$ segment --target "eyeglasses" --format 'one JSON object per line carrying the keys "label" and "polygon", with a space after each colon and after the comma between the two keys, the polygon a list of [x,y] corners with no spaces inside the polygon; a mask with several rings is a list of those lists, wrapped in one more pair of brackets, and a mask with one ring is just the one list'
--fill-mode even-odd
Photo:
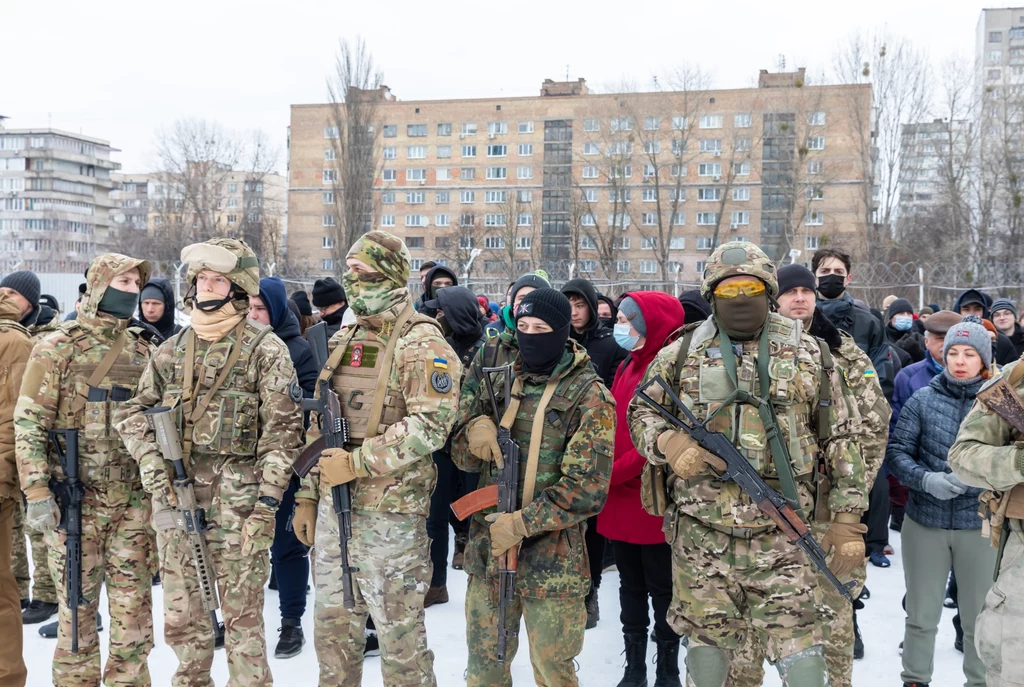
{"label": "eyeglasses", "polygon": [[713,292],[716,297],[725,299],[729,299],[744,295],[750,297],[759,295],[765,293],[765,283],[759,280],[752,279],[741,281],[733,282],[716,286]]}

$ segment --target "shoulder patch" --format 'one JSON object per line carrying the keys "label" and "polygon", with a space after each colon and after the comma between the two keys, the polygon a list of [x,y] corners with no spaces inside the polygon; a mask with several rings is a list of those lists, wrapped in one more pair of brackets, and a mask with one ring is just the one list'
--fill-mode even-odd
{"label": "shoulder patch", "polygon": [[447,394],[453,389],[453,384],[451,376],[446,372],[434,370],[430,376],[430,382],[433,390],[440,394]]}
{"label": "shoulder patch", "polygon": [[303,392],[297,380],[293,377],[289,386],[289,395],[294,402],[301,403],[303,396]]}

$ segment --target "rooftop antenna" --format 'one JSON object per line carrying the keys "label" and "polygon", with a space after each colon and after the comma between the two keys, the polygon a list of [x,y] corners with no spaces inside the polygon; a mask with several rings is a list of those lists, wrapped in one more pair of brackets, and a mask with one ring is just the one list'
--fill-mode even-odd
{"label": "rooftop antenna", "polygon": [[785,71],[786,67],[786,60],[785,55],[781,54],[778,57],[778,67],[779,71]]}
{"label": "rooftop antenna", "polygon": [[567,64],[566,67],[566,81],[569,81],[569,64]]}

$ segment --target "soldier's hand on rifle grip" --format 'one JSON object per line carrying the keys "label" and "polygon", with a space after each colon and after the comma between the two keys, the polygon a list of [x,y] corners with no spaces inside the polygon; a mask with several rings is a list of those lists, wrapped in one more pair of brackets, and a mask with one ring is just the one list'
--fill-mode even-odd
{"label": "soldier's hand on rifle grip", "polygon": [[834,555],[828,567],[836,577],[842,578],[852,573],[857,567],[863,563],[865,556],[865,548],[864,535],[867,531],[866,525],[861,524],[861,516],[856,513],[844,513],[835,513],[833,521],[822,540],[821,545],[826,554],[834,549]]}
{"label": "soldier's hand on rifle grip", "polygon": [[491,555],[497,557],[519,544],[527,535],[521,511],[517,511],[510,513],[496,513],[485,516],[485,520],[491,524],[489,530],[491,541]]}
{"label": "soldier's hand on rifle grip", "polygon": [[328,448],[323,451],[319,460],[320,478],[322,484],[328,488],[346,484],[360,477],[367,477],[370,473],[357,471],[353,454],[341,448]]}
{"label": "soldier's hand on rifle grip", "polygon": [[676,431],[670,430],[658,435],[657,445],[658,449],[665,457],[668,464],[676,475],[684,479],[688,479],[708,472],[708,466],[712,467],[719,473],[724,472],[727,466],[723,460],[700,447],[699,443],[684,431]]}
{"label": "soldier's hand on rifle grip", "polygon": [[308,547],[314,546],[318,504],[314,500],[303,498],[297,498],[296,503],[295,510],[292,517],[292,528],[298,540]]}
{"label": "soldier's hand on rifle grip", "polygon": [[27,506],[25,518],[26,523],[35,530],[44,533],[56,529],[60,522],[60,511],[52,492],[46,487],[37,487],[26,491]]}
{"label": "soldier's hand on rifle grip", "polygon": [[172,508],[178,508],[177,496],[173,486],[168,468],[168,464],[158,452],[143,456],[139,461],[141,481],[146,492],[155,497],[161,497]]}
{"label": "soldier's hand on rifle grip", "polygon": [[486,416],[479,416],[468,423],[466,433],[470,452],[474,457],[487,462],[494,462],[500,470],[504,466],[503,458],[497,440],[497,427],[492,419]]}

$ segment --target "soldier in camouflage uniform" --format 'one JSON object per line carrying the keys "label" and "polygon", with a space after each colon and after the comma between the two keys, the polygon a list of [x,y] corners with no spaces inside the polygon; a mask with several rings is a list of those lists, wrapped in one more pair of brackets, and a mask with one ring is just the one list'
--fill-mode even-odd
{"label": "soldier in camouflage uniform", "polygon": [[[711,417],[710,428],[732,437],[739,451],[806,516],[814,507],[819,462],[824,460],[834,481],[826,505],[833,518],[822,541],[825,551],[835,550],[829,567],[842,578],[863,562],[864,547],[860,514],[866,503],[865,467],[857,440],[858,425],[843,402],[819,411],[819,400],[840,399],[843,392],[836,373],[824,373],[819,344],[793,321],[769,311],[769,301],[778,291],[774,265],[760,249],[746,242],[728,242],[714,251],[706,265],[701,292],[712,305],[713,316],[661,352],[647,370],[645,382],[658,375],[679,389],[681,398],[701,421]],[[754,628],[787,686],[809,687],[827,684],[821,630],[816,618],[818,576],[808,560],[733,482],[719,482],[710,466],[717,461],[684,432],[673,430],[654,410],[634,398],[628,413],[634,445],[653,464],[668,464],[673,503],[666,517],[666,535],[673,548],[674,593],[668,618],[674,629],[688,638],[687,682],[698,687],[723,685],[744,634]],[[764,411],[735,394],[737,390],[768,402]],[[661,403],[663,394],[656,386],[650,396]],[[778,433],[769,432],[766,424],[777,424]]]}
{"label": "soldier in camouflage uniform", "polygon": [[137,393],[120,415],[116,428],[139,465],[145,490],[152,496],[164,595],[165,637],[180,662],[171,682],[176,687],[212,687],[210,672],[214,654],[214,634],[209,613],[204,612],[186,533],[174,527],[173,509],[177,506],[172,467],[164,460],[143,411],[158,406],[174,407],[187,472],[194,480],[196,499],[205,510],[209,529],[205,535],[213,562],[224,622],[230,685],[273,684],[267,660],[263,618],[264,588],[269,576],[269,548],[273,540],[276,510],[289,481],[302,434],[301,394],[286,345],[265,326],[248,319],[248,295],[259,295],[258,259],[243,241],[227,238],[216,238],[186,247],[182,253],[191,286],[185,300],[192,309],[191,325],[161,344],[142,377]]}
{"label": "soldier in camouflage uniform", "polygon": [[[427,647],[423,602],[430,580],[429,544],[426,527],[430,496],[437,477],[431,453],[443,446],[454,422],[461,366],[434,319],[415,313],[407,284],[412,259],[403,241],[384,231],[371,231],[359,239],[349,250],[343,284],[357,323],[336,333],[330,340],[331,355],[324,371],[341,400],[343,414],[350,422],[351,442],[343,449],[325,449],[319,461],[319,475],[310,473],[297,495],[293,527],[300,540],[315,547],[315,646],[320,667],[319,684],[325,687],[361,685],[366,615],[373,619],[381,649],[381,665],[385,685],[434,685],[433,654]],[[353,574],[355,608],[344,608],[339,533],[330,488],[350,483],[352,536],[349,546],[350,563],[358,570]],[[373,406],[381,409],[377,418],[370,417]]]}
{"label": "soldier in camouflage uniform", "polygon": [[[571,307],[566,296],[548,287],[528,293],[515,308],[519,354],[513,364],[512,399],[499,399],[499,408],[511,403],[501,422],[521,448],[520,483],[515,513],[496,513],[492,507],[472,517],[464,567],[469,576],[466,603],[467,638],[470,649],[467,683],[469,687],[511,686],[510,664],[518,649],[518,638],[508,640],[506,663],[497,659],[498,556],[521,544],[515,592],[505,622],[516,630],[525,615],[535,684],[545,687],[565,687],[578,685],[573,661],[582,649],[586,617],[584,598],[590,586],[590,569],[584,539],[587,518],[600,512],[607,497],[613,453],[614,401],[593,369],[585,349],[569,339]],[[496,440],[497,428],[486,388],[462,404],[452,451],[453,462],[462,470],[479,473],[481,488],[494,482],[502,459]],[[494,378],[495,389],[501,389],[503,380]]]}
{"label": "soldier in camouflage uniform", "polygon": [[64,534],[56,529],[61,516],[49,483],[65,476],[48,436],[49,429],[79,429],[79,472],[86,489],[82,510],[82,604],[78,614],[79,653],[71,653],[71,614],[64,585],[58,586],[59,612],[58,635],[51,676],[55,685],[98,685],[101,681],[101,662],[96,623],[101,583],[105,581],[111,617],[109,656],[102,675],[104,684],[151,684],[146,660],[153,644],[150,572],[148,562],[152,543],[146,531],[152,508],[142,486],[138,469],[113,427],[113,417],[124,399],[133,393],[154,349],[143,330],[129,325],[142,284],[149,278],[149,263],[117,254],[104,254],[94,259],[87,272],[88,288],[77,320],[65,323],[35,345],[25,374],[15,415],[20,481],[27,498],[26,523],[46,536],[49,572],[53,580],[65,579]]}
{"label": "soldier in camouflage uniform", "polygon": [[[788,265],[778,270],[779,294],[779,313],[788,318],[801,321],[807,332],[819,340],[819,346],[827,346],[842,384],[843,397],[849,416],[860,421],[858,439],[866,469],[866,484],[872,484],[884,458],[891,409],[885,398],[870,359],[857,345],[850,335],[834,326],[816,307],[816,280],[812,272],[801,265]],[[823,648],[831,687],[850,687],[852,680],[856,626],[856,616],[854,608],[862,603],[856,600],[852,606],[828,581],[819,578],[819,621],[823,631]],[[730,675],[732,687],[752,687],[763,684],[764,646],[751,630],[734,655]],[[811,527],[819,542],[826,532],[831,520],[827,505],[820,500]],[[866,579],[866,565],[863,560],[850,575],[857,585],[853,592],[855,599]]]}
{"label": "soldier in camouflage uniform", "polygon": [[1024,604],[1024,432],[987,407],[981,399],[987,389],[999,379],[1004,379],[1020,399],[1024,393],[1024,364],[1019,360],[1004,367],[998,378],[987,381],[978,393],[979,399],[961,424],[958,435],[948,454],[948,462],[955,476],[967,485],[989,490],[980,496],[984,521],[982,531],[991,535],[993,545],[1000,547],[995,582],[985,597],[984,606],[975,623],[974,640],[978,655],[985,667],[987,687],[1018,687],[1024,684]]}

